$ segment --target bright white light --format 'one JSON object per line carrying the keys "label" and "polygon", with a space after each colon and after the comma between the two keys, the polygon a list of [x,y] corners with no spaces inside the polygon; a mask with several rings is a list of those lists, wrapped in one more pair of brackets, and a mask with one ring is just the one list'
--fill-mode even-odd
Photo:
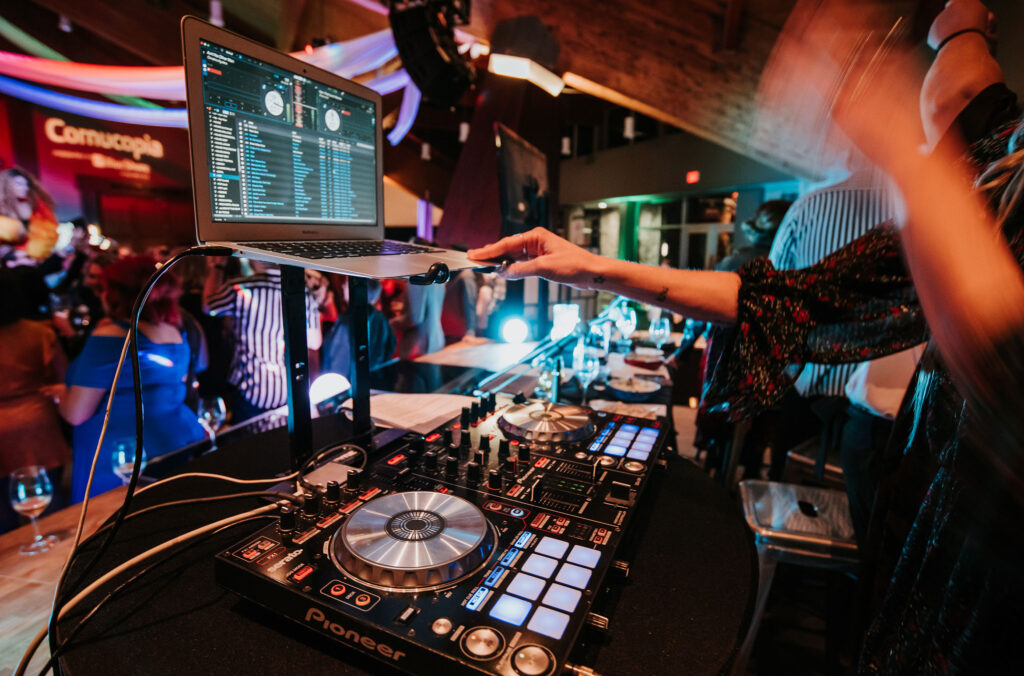
{"label": "bright white light", "polygon": [[573,332],[576,326],[579,322],[579,313],[580,309],[578,304],[556,304],[553,309],[553,326],[550,335],[551,340],[557,340]]}
{"label": "bright white light", "polygon": [[527,58],[503,54],[491,53],[488,62],[488,70],[493,73],[510,77],[527,80],[543,89],[553,96],[558,96],[565,87],[565,83],[559,76],[533,61]]}
{"label": "bright white light", "polygon": [[609,205],[605,202],[603,201],[598,203],[598,208],[601,209],[606,209],[608,206]]}
{"label": "bright white light", "polygon": [[350,383],[347,378],[339,374],[327,372],[323,374],[314,380],[310,387],[309,394],[311,403],[315,405],[332,398],[345,391],[350,389]]}
{"label": "bright white light", "polygon": [[668,242],[663,242],[661,245],[660,254],[662,258],[667,257],[669,252],[669,246]]}
{"label": "bright white light", "polygon": [[520,318],[514,317],[505,320],[501,328],[501,334],[504,341],[508,343],[521,343],[525,341],[527,337],[529,329],[525,321]]}

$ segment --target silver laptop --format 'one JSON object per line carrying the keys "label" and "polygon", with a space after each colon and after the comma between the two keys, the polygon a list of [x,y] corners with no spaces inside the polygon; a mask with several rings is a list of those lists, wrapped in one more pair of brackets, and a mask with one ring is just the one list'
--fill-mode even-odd
{"label": "silver laptop", "polygon": [[404,277],[426,273],[434,263],[443,263],[451,271],[481,266],[461,252],[384,240],[381,97],[375,91],[193,17],[182,19],[182,31],[197,234],[199,243],[230,247],[249,258],[371,278]]}

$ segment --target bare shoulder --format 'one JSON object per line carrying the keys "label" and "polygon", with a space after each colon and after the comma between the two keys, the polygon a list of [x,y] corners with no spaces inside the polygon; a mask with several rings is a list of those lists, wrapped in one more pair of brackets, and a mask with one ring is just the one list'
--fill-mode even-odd
{"label": "bare shoulder", "polygon": [[127,333],[127,331],[113,321],[105,320],[99,323],[92,333],[92,335],[98,336],[115,337],[124,337]]}

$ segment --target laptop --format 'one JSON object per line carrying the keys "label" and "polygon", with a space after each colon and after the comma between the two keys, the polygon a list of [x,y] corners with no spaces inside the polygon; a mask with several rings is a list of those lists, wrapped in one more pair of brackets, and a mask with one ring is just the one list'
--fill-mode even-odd
{"label": "laptop", "polygon": [[230,247],[248,258],[370,278],[391,278],[425,274],[436,263],[443,263],[451,271],[482,266],[461,252],[384,239],[381,96],[370,89],[191,16],[182,19],[182,32],[194,197],[198,243]]}

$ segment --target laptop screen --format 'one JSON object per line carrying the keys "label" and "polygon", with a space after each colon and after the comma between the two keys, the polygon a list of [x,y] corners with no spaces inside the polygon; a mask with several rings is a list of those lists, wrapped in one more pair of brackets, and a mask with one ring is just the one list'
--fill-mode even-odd
{"label": "laptop screen", "polygon": [[200,47],[202,93],[209,174],[211,221],[241,223],[280,223],[376,226],[378,216],[376,126],[374,102],[202,39]]}

